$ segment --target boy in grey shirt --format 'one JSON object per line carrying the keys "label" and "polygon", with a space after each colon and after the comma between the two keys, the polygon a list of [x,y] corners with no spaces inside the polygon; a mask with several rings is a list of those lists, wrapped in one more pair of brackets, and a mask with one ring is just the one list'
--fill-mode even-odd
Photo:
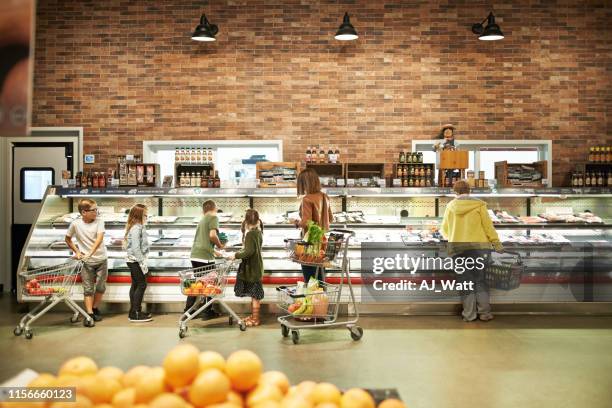
{"label": "boy in grey shirt", "polygon": [[[98,219],[98,211],[96,201],[89,199],[81,199],[77,207],[82,217],[72,222],[65,237],[65,241],[68,246],[75,254],[75,258],[83,261],[83,266],[81,273],[85,308],[87,313],[96,321],[103,320],[98,308],[106,288],[106,282],[108,274],[106,249],[103,243],[105,230],[103,220]],[[74,244],[72,237],[76,238],[78,246]]]}

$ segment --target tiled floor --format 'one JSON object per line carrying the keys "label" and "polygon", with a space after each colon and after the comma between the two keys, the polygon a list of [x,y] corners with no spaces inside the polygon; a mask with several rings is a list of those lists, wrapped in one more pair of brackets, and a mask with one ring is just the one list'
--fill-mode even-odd
{"label": "tiled floor", "polygon": [[124,368],[137,364],[157,365],[168,350],[180,341],[190,342],[202,349],[216,350],[226,355],[236,349],[247,348],[259,353],[268,369],[279,369],[287,373],[293,383],[307,379],[331,381],[342,387],[397,388],[410,408],[440,407],[563,407],[608,408],[612,406],[612,317],[558,316],[500,316],[490,323],[464,323],[457,317],[365,317],[360,322],[366,332],[361,342],[353,342],[346,329],[302,332],[302,343],[296,346],[281,337],[279,326],[271,315],[261,327],[242,332],[228,326],[225,319],[204,323],[194,322],[186,339],[178,340],[177,314],[157,315],[154,322],[140,325],[129,324],[125,315],[108,316],[94,328],[87,329],[78,324],[70,325],[67,314],[49,314],[35,328],[35,337],[31,340],[13,336],[12,330],[20,315],[4,300],[0,321],[0,380],[4,380],[27,367],[40,371],[54,371],[68,357],[81,354],[93,356],[100,365],[114,365]]}

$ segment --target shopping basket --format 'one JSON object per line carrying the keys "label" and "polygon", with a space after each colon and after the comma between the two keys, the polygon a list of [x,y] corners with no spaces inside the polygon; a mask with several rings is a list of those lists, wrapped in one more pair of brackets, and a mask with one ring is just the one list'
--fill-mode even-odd
{"label": "shopping basket", "polygon": [[[348,256],[349,239],[354,236],[354,232],[349,230],[335,229],[326,233],[326,242],[315,248],[309,244],[298,240],[290,239],[286,240],[286,247],[289,259],[302,265],[316,266],[317,270],[315,277],[311,282],[298,283],[298,285],[277,287],[278,307],[289,314],[278,317],[283,337],[291,337],[294,344],[299,344],[301,329],[315,329],[339,326],[346,326],[350,332],[352,339],[358,341],[363,337],[363,329],[357,325],[359,315],[350,275],[350,266]],[[338,320],[344,286],[348,287],[349,303],[354,311],[354,315],[346,320]],[[333,285],[323,282],[323,268],[336,267],[340,269],[340,281],[338,285]]]}
{"label": "shopping basket", "polygon": [[241,331],[246,331],[246,324],[223,300],[223,298],[228,279],[229,273],[236,270],[237,261],[223,260],[210,265],[179,271],[181,293],[188,296],[195,296],[198,298],[194,304],[182,314],[179,320],[179,338],[185,338],[188,328],[188,322],[213,305],[217,303],[229,313],[229,322],[231,326],[236,321]]}
{"label": "shopping basket", "polygon": [[504,254],[514,255],[513,259],[499,257],[491,262],[485,271],[484,277],[489,288],[507,291],[516,289],[520,286],[521,278],[525,270],[525,266],[519,253],[505,251]]}
{"label": "shopping basket", "polygon": [[64,302],[74,312],[70,320],[73,324],[78,321],[80,314],[84,317],[83,324],[87,327],[93,327],[95,324],[93,320],[75,301],[71,299],[72,291],[83,266],[83,262],[72,260],[58,265],[23,271],[19,275],[23,296],[31,298],[42,298],[41,302],[21,319],[19,325],[15,327],[13,334],[18,337],[23,333],[28,340],[34,336],[30,326],[33,323],[59,303]]}

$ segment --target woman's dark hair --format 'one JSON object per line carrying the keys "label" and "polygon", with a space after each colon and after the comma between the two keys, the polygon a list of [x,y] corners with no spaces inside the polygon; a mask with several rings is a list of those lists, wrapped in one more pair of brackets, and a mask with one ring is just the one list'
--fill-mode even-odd
{"label": "woman's dark hair", "polygon": [[454,127],[450,126],[444,126],[439,133],[437,137],[437,139],[444,139],[444,133],[446,129],[451,129],[453,132],[454,134]]}
{"label": "woman's dark hair", "polygon": [[313,194],[321,191],[321,186],[319,177],[316,171],[312,168],[308,168],[299,173],[297,180],[297,195]]}

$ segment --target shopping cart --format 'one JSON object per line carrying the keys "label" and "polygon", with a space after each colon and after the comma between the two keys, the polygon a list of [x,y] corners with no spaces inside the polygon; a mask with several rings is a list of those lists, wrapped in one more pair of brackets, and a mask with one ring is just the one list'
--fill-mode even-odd
{"label": "shopping cart", "polygon": [[[486,269],[484,277],[486,282],[490,288],[494,289],[507,291],[516,289],[520,286],[521,278],[525,270],[525,266],[522,260],[520,253],[505,251],[501,256],[497,256]],[[513,258],[502,257],[506,254],[513,256]]]}
{"label": "shopping cart", "polygon": [[80,314],[84,317],[83,324],[87,327],[93,327],[95,324],[93,320],[75,301],[71,299],[72,290],[83,266],[83,262],[71,260],[65,263],[53,266],[24,271],[19,274],[23,295],[26,297],[42,298],[42,301],[32,310],[24,316],[14,330],[14,335],[19,336],[25,333],[25,338],[30,339],[34,336],[30,326],[33,323],[59,303],[64,302],[73,311],[73,315],[70,320],[73,323],[77,322]]}
{"label": "shopping cart", "polygon": [[[289,314],[278,317],[283,337],[291,337],[294,344],[299,344],[300,330],[305,329],[318,329],[339,326],[346,326],[350,332],[352,339],[358,341],[363,337],[363,329],[357,325],[359,314],[350,275],[350,268],[348,256],[349,239],[355,235],[353,231],[338,229],[334,229],[325,234],[327,241],[319,247],[315,248],[301,240],[291,239],[286,240],[288,255],[291,260],[299,264],[317,267],[316,279],[298,285],[277,287],[278,297],[278,306]],[[354,311],[353,316],[343,320],[338,320],[344,286],[348,287],[349,305]],[[339,285],[333,285],[321,281],[323,268],[339,268],[341,273]]]}
{"label": "shopping cart", "polygon": [[246,323],[222,300],[227,282],[229,273],[236,270],[237,261],[225,260],[214,264],[201,267],[184,270],[179,272],[181,291],[183,295],[199,297],[195,303],[187,310],[182,314],[179,320],[179,338],[185,338],[188,328],[188,323],[202,312],[216,303],[220,304],[230,315],[229,320],[230,326],[236,322],[241,331],[246,331]]}

